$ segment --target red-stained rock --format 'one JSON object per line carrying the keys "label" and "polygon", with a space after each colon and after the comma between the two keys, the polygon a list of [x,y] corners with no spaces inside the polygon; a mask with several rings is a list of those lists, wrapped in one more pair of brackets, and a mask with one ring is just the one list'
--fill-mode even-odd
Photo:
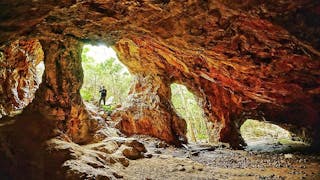
{"label": "red-stained rock", "polygon": [[[117,121],[121,131],[128,135],[143,134],[154,136],[173,144],[185,142],[186,125],[183,119],[178,117],[172,107],[170,100],[170,84],[176,82],[184,85],[198,97],[207,119],[212,122],[212,140],[230,143],[235,149],[244,143],[238,131],[241,125],[247,118],[263,118],[295,132],[318,145],[320,122],[319,108],[320,104],[320,83],[319,2],[314,0],[298,1],[282,1],[276,0],[262,3],[256,0],[242,1],[208,1],[198,0],[176,1],[128,1],[124,0],[114,1],[108,0],[48,2],[40,1],[7,1],[0,6],[1,14],[0,31],[1,63],[9,63],[2,58],[15,62],[14,67],[28,74],[27,61],[30,52],[33,60],[40,59],[40,51],[36,52],[41,45],[44,53],[45,71],[43,81],[33,100],[20,116],[13,118],[10,128],[6,125],[0,127],[2,142],[9,142],[21,147],[27,146],[24,140],[19,141],[7,134],[15,134],[17,123],[13,120],[34,119],[35,124],[49,121],[53,124],[51,128],[55,128],[75,142],[84,144],[92,141],[95,131],[103,126],[86,110],[79,93],[82,83],[81,53],[82,45],[86,42],[98,43],[102,42],[112,46],[117,52],[120,59],[129,69],[136,79],[131,89],[127,102],[113,114],[113,120]],[[16,88],[19,99],[8,98],[11,103],[0,109],[2,114],[7,113],[7,107],[20,106],[20,100],[24,98],[23,88]],[[27,135],[29,131],[19,128],[19,134]],[[1,78],[2,91],[8,90],[4,82]],[[22,46],[26,51],[14,50],[17,45]],[[6,102],[7,95],[0,97],[1,102]],[[44,132],[38,129],[39,137]],[[20,123],[28,125],[27,120]],[[20,84],[26,81],[22,77]],[[29,114],[37,114],[35,118]],[[31,73],[27,78],[33,78]]]}
{"label": "red-stained rock", "polygon": [[[81,44],[84,40],[104,42],[114,45],[120,58],[139,79],[148,79],[149,75],[161,80],[150,81],[152,88],[160,85],[165,93],[140,89],[131,90],[132,98],[143,91],[142,95],[137,97],[141,102],[149,100],[142,96],[148,96],[152,93],[159,97],[158,107],[152,107],[152,102],[145,102],[151,108],[142,110],[144,115],[140,116],[133,102],[120,112],[122,119],[119,123],[119,127],[128,134],[140,133],[152,135],[172,143],[184,139],[185,127],[181,120],[173,120],[176,116],[170,105],[168,85],[173,82],[183,83],[201,100],[207,119],[213,123],[212,137],[218,141],[230,142],[234,148],[243,142],[239,134],[239,127],[246,117],[263,117],[275,123],[308,127],[314,139],[318,135],[312,127],[319,127],[318,94],[319,82],[319,61],[318,42],[309,39],[319,39],[316,34],[318,22],[303,24],[300,28],[311,34],[304,41],[310,40],[311,45],[292,36],[293,28],[289,22],[290,18],[299,21],[310,20],[309,14],[298,20],[295,16],[280,14],[284,12],[290,14],[309,9],[314,16],[318,16],[317,11],[318,3],[311,1],[284,2],[276,1],[260,4],[253,0],[236,2],[220,1],[189,1],[181,2],[169,1],[164,3],[144,1],[109,1],[75,2],[67,1],[61,5],[37,3],[34,8],[44,7],[51,12],[46,16],[47,11],[42,10],[32,18],[19,16],[19,21],[14,18],[11,11],[4,11],[6,18],[1,22],[2,30],[1,43],[20,36],[39,39],[44,50],[46,67],[45,81],[32,107],[37,108],[50,119],[58,120],[59,128],[71,136],[74,141],[84,143],[90,140],[90,129],[97,127],[90,119],[83,105],[79,94],[82,78],[80,59]],[[16,14],[28,12],[23,3],[15,3],[20,9]],[[24,26],[22,31],[12,27],[12,22],[17,22],[16,27]],[[309,115],[294,115],[297,110]],[[162,117],[159,121],[153,122],[153,116]],[[38,22],[25,24],[22,20]],[[284,24],[276,23],[285,20]],[[138,81],[135,88],[140,86]]]}
{"label": "red-stained rock", "polygon": [[46,70],[44,75],[46,80],[42,83],[36,96],[35,102],[31,105],[30,110],[35,111],[40,111],[46,118],[57,121],[57,127],[68,135],[74,142],[81,143],[88,143],[92,138],[92,134],[89,133],[90,129],[96,129],[97,124],[92,122],[88,113],[82,101],[79,91],[82,84],[83,76],[81,65],[81,59],[80,59],[82,43],[72,38],[65,41],[41,41],[45,55],[45,64]]}
{"label": "red-stained rock", "polygon": [[[299,124],[317,122],[313,125],[317,126],[319,117],[316,109],[317,103],[313,98],[315,94],[309,94],[307,89],[312,89],[317,87],[317,81],[319,62],[305,56],[296,54],[289,47],[285,50],[274,50],[273,58],[265,62],[264,57],[253,56],[256,58],[251,58],[247,55],[241,60],[238,54],[231,58],[226,57],[225,52],[221,49],[214,49],[198,54],[193,51],[185,51],[181,52],[178,47],[173,46],[163,42],[156,41],[151,38],[145,37],[143,38],[133,37],[132,40],[128,39],[119,40],[116,46],[119,56],[133,73],[140,73],[145,72],[144,65],[148,67],[148,72],[157,72],[157,74],[168,77],[170,82],[179,82],[186,85],[187,87],[202,99],[204,109],[209,120],[213,122],[213,136],[216,141],[221,141],[230,143],[234,147],[244,143],[239,133],[239,128],[245,118],[264,117],[273,122],[283,122],[286,124],[292,121]],[[303,109],[308,109],[302,114],[311,114],[308,117],[300,118],[299,122],[294,114],[286,112],[295,107],[291,105],[299,103],[300,110],[296,111],[298,114]],[[135,126],[129,123],[128,118],[125,118],[121,121],[127,130],[135,131]],[[267,32],[266,37],[273,37],[273,40],[268,40],[268,43],[275,44],[281,49],[281,45],[274,40],[273,32],[270,28],[270,36]],[[252,52],[241,52],[254,54],[265,51],[264,45],[256,46],[256,49],[260,48],[262,50],[249,50]],[[258,113],[270,111],[271,108],[276,113],[260,114]],[[241,53],[234,48],[234,54]],[[283,38],[278,34],[282,31],[278,31],[277,38]],[[303,101],[310,105],[302,105]],[[148,125],[148,121],[144,121],[144,125]],[[245,32],[251,34],[248,28]],[[143,64],[136,63],[140,60]],[[299,102],[295,101],[299,98]]]}

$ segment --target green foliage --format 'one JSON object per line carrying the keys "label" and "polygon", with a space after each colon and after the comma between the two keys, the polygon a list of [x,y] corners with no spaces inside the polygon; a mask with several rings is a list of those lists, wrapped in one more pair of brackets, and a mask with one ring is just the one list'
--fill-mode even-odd
{"label": "green foliage", "polygon": [[276,139],[281,139],[285,138],[286,139],[291,137],[289,132],[276,125],[269,123],[265,122],[261,122],[256,120],[247,119],[243,124],[240,129],[241,134],[243,138],[248,140],[253,139],[260,139],[266,137],[268,137]]}
{"label": "green foliage", "polygon": [[81,89],[80,92],[81,95],[84,100],[88,102],[93,100],[94,95],[93,92],[88,89]]}
{"label": "green foliage", "polygon": [[80,92],[84,100],[87,101],[98,102],[100,97],[99,90],[101,86],[105,86],[107,90],[107,99],[112,96],[114,99],[112,104],[117,104],[122,103],[127,96],[131,84],[132,78],[128,71],[119,61],[112,57],[107,58],[102,62],[98,62],[92,57],[88,56],[88,52],[95,46],[88,46],[84,45],[82,53],[82,65],[84,73],[84,79],[81,91]]}
{"label": "green foliage", "polygon": [[206,134],[197,134],[197,138],[201,140],[207,140],[208,139],[208,135]]}
{"label": "green foliage", "polygon": [[198,104],[194,95],[190,92],[189,92],[185,86],[177,84],[172,84],[171,87],[172,95],[171,100],[173,104],[173,105],[177,112],[182,118],[186,120],[188,128],[187,132],[187,136],[189,140],[193,141],[202,140],[208,140],[208,134],[206,126],[206,121],[204,117],[203,116],[203,110]]}
{"label": "green foliage", "polygon": [[107,105],[103,105],[102,107],[104,110],[105,111],[109,113],[111,113],[115,108],[115,106]]}

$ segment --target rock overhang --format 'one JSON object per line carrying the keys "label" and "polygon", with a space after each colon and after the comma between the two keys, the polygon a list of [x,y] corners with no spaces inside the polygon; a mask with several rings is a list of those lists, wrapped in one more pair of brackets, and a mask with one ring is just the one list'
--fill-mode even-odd
{"label": "rock overhang", "polygon": [[[271,2],[267,7],[267,11],[262,11],[264,7],[251,0],[243,4],[202,1],[189,1],[158,3],[154,1],[85,1],[81,2],[67,1],[61,4],[38,2],[26,3],[17,1],[18,10],[16,18],[9,10],[4,12],[0,39],[3,44],[18,39],[37,38],[44,47],[46,70],[46,83],[38,98],[47,100],[40,103],[45,106],[50,118],[62,121],[62,128],[77,141],[83,141],[89,132],[90,126],[78,92],[81,82],[80,48],[83,43],[89,41],[106,42],[114,47],[123,63],[127,65],[131,72],[141,78],[136,83],[154,82],[153,88],[160,86],[159,91],[154,89],[160,103],[159,107],[164,108],[156,111],[164,112],[160,117],[169,119],[162,128],[171,131],[166,134],[158,130],[148,134],[173,142],[185,133],[185,126],[176,116],[169,104],[170,83],[177,81],[183,83],[203,100],[203,108],[207,117],[213,122],[216,140],[231,143],[235,148],[243,142],[239,132],[240,124],[248,117],[263,116],[274,123],[291,124],[309,129],[311,133],[307,135],[314,139],[318,137],[319,117],[319,54],[317,41],[304,42],[311,37],[300,40],[291,35],[292,25],[287,29],[274,23],[277,17],[283,17],[282,12],[290,13],[306,7],[314,9],[319,6],[315,1],[291,2],[291,6],[272,6],[279,1]],[[152,114],[146,111],[141,122],[153,122]],[[311,31],[305,24],[303,28],[316,38],[315,31],[320,28],[313,25]],[[34,13],[35,9],[29,8],[30,4],[34,4],[39,13]],[[125,130],[129,135],[140,131],[129,132]],[[33,16],[22,16],[30,12]],[[139,88],[142,84],[137,84],[133,87]],[[138,124],[132,123],[127,129]],[[136,91],[147,93],[144,89]],[[272,18],[264,17],[269,13]],[[140,132],[147,133],[142,127]],[[9,7],[9,1],[3,7]],[[246,13],[243,9],[250,9]]]}

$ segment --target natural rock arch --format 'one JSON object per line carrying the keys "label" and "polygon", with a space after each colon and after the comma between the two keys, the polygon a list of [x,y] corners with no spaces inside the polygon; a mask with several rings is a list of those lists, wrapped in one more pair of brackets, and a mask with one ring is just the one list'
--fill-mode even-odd
{"label": "natural rock arch", "polygon": [[[0,130],[2,134],[16,133],[21,130],[21,139],[26,139],[23,135],[32,132],[32,137],[39,139],[27,152],[31,154],[34,147],[40,146],[43,141],[59,133],[68,135],[75,143],[86,143],[92,141],[100,122],[90,118],[90,113],[85,109],[79,93],[82,81],[82,74],[80,52],[84,42],[93,41],[98,42],[103,40],[114,47],[122,61],[136,77],[136,83],[131,91],[132,98],[124,109],[115,113],[113,117],[122,117],[118,125],[126,134],[141,133],[155,136],[177,145],[185,140],[185,123],[171,110],[168,99],[170,98],[169,84],[173,82],[183,82],[196,94],[204,100],[203,105],[206,115],[213,123],[214,134],[217,141],[228,142],[235,148],[244,143],[238,130],[246,117],[263,116],[270,121],[280,124],[290,124],[297,129],[307,129],[307,137],[314,140],[319,139],[319,71],[320,67],[318,45],[313,42],[309,45],[292,36],[286,29],[270,22],[257,12],[254,6],[249,13],[229,7],[218,1],[193,1],[158,3],[151,1],[115,1],[86,1],[82,2],[66,1],[62,6],[52,2],[30,2],[34,7],[42,9],[33,16],[24,16],[33,9],[18,3],[20,12],[5,10],[6,19],[1,23],[0,36],[1,48],[17,39],[36,39],[41,43],[44,53],[45,70],[44,79],[37,92],[34,100],[17,119],[16,123]],[[21,149],[28,144],[17,139],[13,144]],[[297,9],[310,1],[293,3],[290,7]],[[141,116],[134,106],[145,102]],[[271,7],[270,13],[275,18],[282,15],[277,11],[273,12]],[[156,113],[157,122],[153,120],[151,111]],[[23,128],[26,123],[31,123],[33,127]],[[280,10],[289,11],[285,6],[279,6]],[[41,130],[31,131],[38,126]],[[61,132],[52,131],[58,127]],[[134,99],[143,100],[135,103]],[[15,138],[9,135],[8,139]],[[36,136],[43,133],[46,135]]]}

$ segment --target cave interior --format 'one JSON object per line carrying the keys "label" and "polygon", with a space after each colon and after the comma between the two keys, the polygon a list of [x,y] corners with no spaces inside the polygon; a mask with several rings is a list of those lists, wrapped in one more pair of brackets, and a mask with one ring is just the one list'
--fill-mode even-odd
{"label": "cave interior", "polygon": [[[265,120],[287,130],[319,152],[320,124],[320,4],[317,0],[294,1],[273,1],[243,0],[239,1],[219,0],[215,1],[195,0],[174,1],[166,0],[150,0],[120,1],[104,0],[80,1],[69,0],[57,1],[44,1],[8,0],[0,2],[0,169],[0,175],[9,179],[44,179],[44,177],[58,177],[58,179],[109,178],[122,178],[127,176],[116,174],[114,168],[120,164],[124,167],[128,167],[132,160],[141,158],[147,151],[143,144],[133,137],[137,135],[153,137],[168,145],[183,149],[188,142],[186,135],[187,127],[186,121],[177,113],[172,104],[170,84],[177,83],[183,85],[196,96],[204,117],[210,124],[210,143],[225,144],[232,149],[242,149],[247,146],[240,132],[240,128],[247,119]],[[93,45],[103,43],[115,50],[120,61],[126,66],[133,77],[132,84],[126,102],[120,105],[110,114],[105,117],[99,115],[94,107],[86,106],[80,95],[84,75],[81,63],[82,46],[89,43]],[[101,159],[101,152],[105,153],[99,165],[90,165],[80,152],[91,158]],[[43,62],[44,72],[39,75],[37,68]],[[104,172],[97,170],[104,167]]]}

